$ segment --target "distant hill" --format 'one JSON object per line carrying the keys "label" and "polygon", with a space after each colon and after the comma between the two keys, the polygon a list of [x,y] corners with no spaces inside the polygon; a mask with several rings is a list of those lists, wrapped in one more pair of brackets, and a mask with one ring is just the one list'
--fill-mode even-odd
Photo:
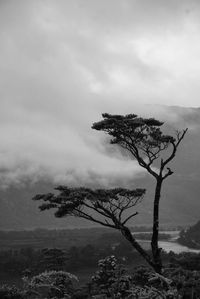
{"label": "distant hill", "polygon": [[[176,128],[184,128],[189,127],[189,131],[179,149],[179,151],[171,166],[174,171],[173,175],[165,181],[163,191],[161,202],[161,221],[162,225],[170,226],[185,225],[191,225],[199,220],[200,202],[199,198],[200,188],[200,108],[165,107],[166,113],[165,119],[154,116],[166,122],[165,130],[169,132]],[[72,218],[56,219],[53,215],[53,211],[41,212],[37,209],[38,203],[31,200],[34,195],[38,193],[48,192],[52,192],[54,184],[45,180],[35,183],[27,182],[22,186],[11,186],[5,190],[0,190],[0,229],[28,229],[40,227],[51,228],[59,227],[62,228],[85,227],[94,226],[90,223],[79,219]],[[154,180],[147,175],[143,177],[135,179],[130,178],[127,182],[127,187],[133,188],[138,187],[147,188],[147,193],[142,203],[137,208],[139,215],[132,221],[131,225],[151,225],[152,213],[152,203],[154,188]],[[166,117],[170,116],[169,121]],[[170,117],[174,115],[179,117]]]}
{"label": "distant hill", "polygon": [[196,224],[185,230],[181,231],[179,240],[178,241],[182,244],[192,248],[200,249],[200,222],[199,220]]}

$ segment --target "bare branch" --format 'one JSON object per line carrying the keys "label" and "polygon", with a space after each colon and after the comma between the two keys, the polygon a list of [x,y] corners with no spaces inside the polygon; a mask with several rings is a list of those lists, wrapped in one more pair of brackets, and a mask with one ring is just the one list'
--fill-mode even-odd
{"label": "bare branch", "polygon": [[171,141],[172,148],[172,152],[170,156],[164,161],[162,161],[162,166],[161,164],[162,171],[166,165],[174,158],[178,147],[180,144],[180,143],[183,139],[185,135],[188,130],[188,128],[184,129],[186,130],[183,130],[182,134],[178,130],[177,134],[177,138],[176,141]]}
{"label": "bare branch", "polygon": [[126,218],[122,223],[122,225],[124,225],[132,218],[137,215],[138,215],[138,212],[135,212],[135,213]]}
{"label": "bare branch", "polygon": [[99,220],[96,220],[98,219],[92,217],[92,216],[81,211],[76,211],[79,213],[78,217],[83,218],[90,221],[97,223],[101,225],[113,228],[116,228],[115,225],[110,224],[106,221],[105,223]]}
{"label": "bare branch", "polygon": [[164,179],[173,174],[173,172],[169,167],[167,168],[168,172],[163,176],[163,180]]}

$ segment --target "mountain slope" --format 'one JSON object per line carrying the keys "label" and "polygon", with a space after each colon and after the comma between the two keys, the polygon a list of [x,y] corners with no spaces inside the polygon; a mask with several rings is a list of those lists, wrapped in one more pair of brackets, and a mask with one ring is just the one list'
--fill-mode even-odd
{"label": "mountain slope", "polygon": [[179,242],[184,245],[193,248],[200,249],[200,222],[199,220],[196,224],[190,227],[186,230],[181,231],[180,235]]}

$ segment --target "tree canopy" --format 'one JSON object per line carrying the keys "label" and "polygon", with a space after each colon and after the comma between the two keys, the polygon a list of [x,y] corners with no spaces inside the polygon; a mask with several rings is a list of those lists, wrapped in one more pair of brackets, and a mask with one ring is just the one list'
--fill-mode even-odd
{"label": "tree canopy", "polygon": [[[86,219],[100,224],[106,226],[111,227],[115,227],[120,225],[125,225],[131,218],[137,215],[137,212],[132,210],[136,205],[143,197],[145,193],[145,189],[140,189],[130,190],[122,188],[108,189],[98,189],[94,190],[87,188],[82,187],[76,188],[72,188],[65,186],[60,186],[55,188],[59,193],[56,195],[52,193],[46,194],[40,194],[35,196],[34,200],[42,200],[45,202],[40,206],[40,210],[45,210],[49,209],[54,208],[56,209],[55,214],[56,217],[73,216]],[[98,216],[102,216],[99,218]]]}
{"label": "tree canopy", "polygon": [[[163,134],[160,128],[164,123],[160,121],[153,118],[143,118],[139,117],[135,114],[119,115],[113,115],[106,113],[102,114],[103,120],[94,123],[92,128],[99,131],[103,131],[111,136],[110,143],[113,144],[117,144],[131,153],[134,158],[138,161],[139,165],[147,169],[148,172],[156,178],[160,175],[165,178],[173,173],[170,168],[167,168],[167,172],[162,176],[165,167],[175,156],[177,149],[187,130],[187,129],[182,132],[176,131],[175,137],[170,135]],[[160,171],[158,174],[152,167],[154,162],[160,157],[161,153],[170,147],[171,145],[171,151],[166,159],[161,158],[161,164]]]}

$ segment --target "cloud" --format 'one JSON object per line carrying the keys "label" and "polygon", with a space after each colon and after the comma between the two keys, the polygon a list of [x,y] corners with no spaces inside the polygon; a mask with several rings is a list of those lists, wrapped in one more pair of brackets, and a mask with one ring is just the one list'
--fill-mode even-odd
{"label": "cloud", "polygon": [[[0,157],[1,181],[3,185],[20,182],[27,179],[37,180],[47,176],[52,180],[84,184],[94,182],[98,185],[116,185],[125,178],[143,174],[134,161],[130,161],[107,146],[102,135],[90,129],[92,122],[99,120],[101,112],[122,113],[138,112],[144,115],[151,114],[166,119],[166,110],[160,106],[155,108],[154,104],[163,104],[189,106],[198,106],[200,65],[199,18],[199,1],[193,1],[117,1],[99,1],[95,0],[77,1],[34,1],[24,0],[17,1],[9,0],[0,2],[0,24],[1,28],[0,63],[0,136],[1,140]],[[177,115],[170,114],[170,119],[176,119]],[[143,104],[152,104],[147,107]]]}

